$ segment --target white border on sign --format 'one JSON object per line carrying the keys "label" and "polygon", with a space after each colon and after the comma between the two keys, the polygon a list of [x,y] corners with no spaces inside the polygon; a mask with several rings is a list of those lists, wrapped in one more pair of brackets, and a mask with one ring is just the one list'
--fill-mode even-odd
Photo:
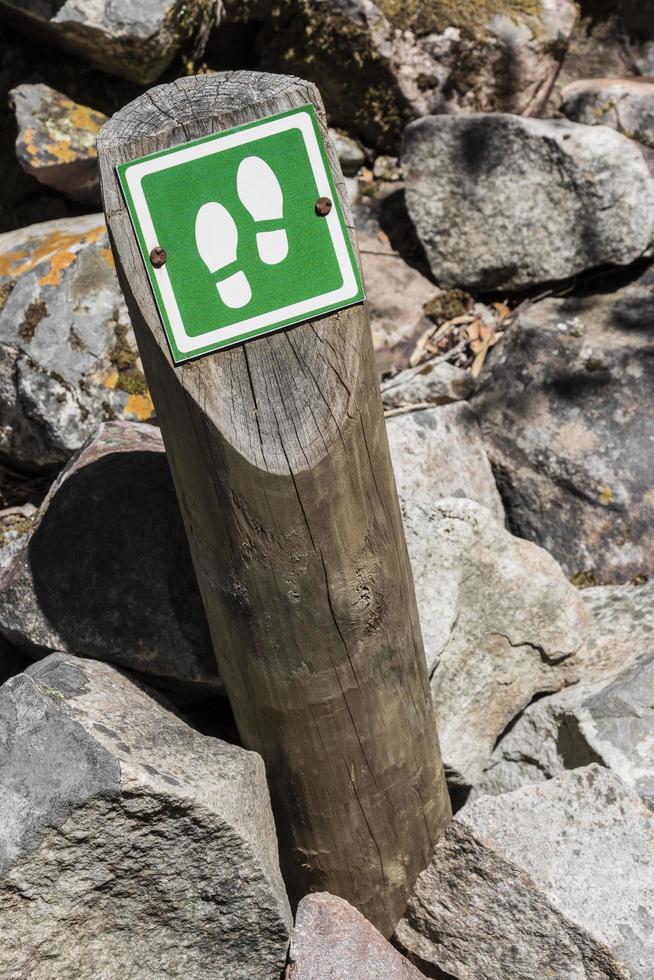
{"label": "white border on sign", "polygon": [[[306,112],[299,112],[290,116],[264,123],[205,142],[150,160],[144,161],[126,169],[125,174],[145,243],[146,253],[150,252],[158,243],[146,198],[142,188],[142,181],[147,175],[288,130],[297,128],[302,135],[320,196],[331,196],[332,191],[310,114]],[[342,278],[342,285],[335,290],[196,336],[191,336],[186,332],[166,266],[152,270],[157,282],[177,347],[182,353],[191,353],[210,344],[223,342],[291,318],[302,317],[330,305],[353,298],[358,293],[358,285],[336,207],[325,218],[331,237]]]}

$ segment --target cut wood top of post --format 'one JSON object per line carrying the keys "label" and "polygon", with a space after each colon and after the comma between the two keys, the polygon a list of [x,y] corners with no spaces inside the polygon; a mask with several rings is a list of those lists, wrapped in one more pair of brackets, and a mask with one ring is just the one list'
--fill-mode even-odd
{"label": "cut wood top of post", "polygon": [[[358,329],[334,331],[336,322],[349,323],[354,311],[343,310],[334,317],[324,317],[229,350],[178,365],[179,379],[187,394],[213,415],[230,435],[236,448],[258,467],[281,474],[312,467],[340,439],[340,428],[350,413],[357,365]],[[327,135],[326,119],[319,93],[313,84],[291,77],[241,71],[185,78],[152,89],[122,109],[103,128],[98,139],[104,206],[121,274],[129,283],[128,302],[133,320],[142,318],[148,329],[136,329],[141,348],[154,341],[169,365],[173,360],[143,260],[115,169],[122,164],[185,143],[312,104],[325,144],[327,160],[355,265],[358,261],[350,209],[337,155]],[[228,302],[241,303],[249,286],[233,263],[218,290]],[[282,229],[266,224],[266,234],[257,241],[266,261],[274,260],[283,252]],[[248,390],[252,409],[233,419],[234,390]],[[208,269],[217,259],[207,251],[205,258]],[[320,224],[326,220],[312,209],[312,220]],[[218,216],[218,201],[207,221]]]}

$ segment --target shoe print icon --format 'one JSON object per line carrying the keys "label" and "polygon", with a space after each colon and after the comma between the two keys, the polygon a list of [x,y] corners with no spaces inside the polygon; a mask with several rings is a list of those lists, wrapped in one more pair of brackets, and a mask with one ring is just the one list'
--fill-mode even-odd
{"label": "shoe print icon", "polygon": [[[196,215],[195,228],[195,238],[198,251],[209,272],[214,275],[228,269],[237,261],[238,247],[238,229],[230,212],[220,202],[212,201],[202,205]],[[241,161],[237,171],[236,184],[239,198],[255,223],[281,220],[283,216],[283,192],[274,171],[261,157],[249,156]],[[252,297],[252,290],[245,272],[240,270],[219,278],[216,282],[216,288],[222,302],[229,308],[238,309],[247,305]],[[288,255],[288,238],[285,229],[264,229],[256,232],[256,245],[259,258],[266,265],[280,264]]]}

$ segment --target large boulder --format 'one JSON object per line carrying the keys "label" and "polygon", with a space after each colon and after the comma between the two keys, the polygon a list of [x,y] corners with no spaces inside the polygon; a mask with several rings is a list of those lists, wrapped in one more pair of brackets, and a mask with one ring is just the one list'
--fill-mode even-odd
{"label": "large boulder", "polygon": [[216,0],[125,0],[119,3],[108,0],[60,0],[55,3],[38,0],[0,0],[0,14],[29,34],[34,34],[44,41],[68,49],[97,67],[143,84],[155,82],[183,46],[193,55],[201,52],[208,31],[216,18],[218,7]]}
{"label": "large boulder", "polygon": [[414,508],[428,509],[438,498],[451,497],[469,498],[485,506],[499,522],[504,522],[504,510],[483,443],[477,418],[472,410],[465,404],[454,404],[422,409],[387,419],[387,431],[398,490],[404,510],[405,520],[410,520]]}
{"label": "large boulder", "polygon": [[316,893],[306,896],[299,904],[289,950],[289,960],[285,975],[286,980],[324,980],[331,977],[342,980],[418,980],[422,976],[378,931],[361,913],[344,900],[328,893]]}
{"label": "large boulder", "polygon": [[654,845],[654,819],[640,799],[613,774],[595,765],[496,798],[486,797],[466,806],[454,819],[444,838],[436,844],[431,865],[418,879],[406,913],[395,932],[400,943],[418,962],[443,970],[449,976],[495,980],[649,980],[654,974],[654,934],[651,911],[654,906],[654,878],[650,870]]}
{"label": "large boulder", "polygon": [[404,496],[400,485],[401,502],[415,582],[443,760],[450,783],[463,787],[475,785],[486,767],[498,737],[537,693],[557,690],[577,678],[576,659],[582,652],[589,618],[577,591],[566,580],[553,559],[543,550],[510,535],[486,508],[470,500],[455,498],[426,502],[420,494]]}
{"label": "large boulder", "polygon": [[581,295],[538,302],[517,317],[514,325],[491,353],[479,394],[472,400],[503,497],[511,530],[544,546],[559,561],[570,577],[584,573],[586,584],[623,583],[635,577],[654,574],[651,529],[654,522],[654,499],[651,490],[654,480],[654,418],[650,409],[653,391],[651,332],[654,321],[654,269],[649,268],[636,280],[617,289]]}
{"label": "large boulder", "polygon": [[110,419],[149,420],[154,414],[121,290],[118,285],[103,215],[86,216],[48,222],[0,235],[0,457],[15,468],[27,470],[51,469],[61,465],[75,452],[100,422]]}
{"label": "large boulder", "polygon": [[104,423],[59,476],[0,578],[0,634],[32,659],[59,650],[110,662],[139,672],[183,699],[216,692],[221,685],[174,488],[158,428],[135,423]]}
{"label": "large boulder", "polygon": [[544,105],[564,55],[577,16],[572,0],[500,0],[460,4],[445,0],[403,3],[389,0],[300,0],[278,5],[266,0],[227,0],[225,18],[231,21],[250,18],[262,26],[256,46],[263,67],[283,69],[309,78],[319,86],[332,122],[358,134],[374,145],[393,150],[399,145],[402,129],[408,120],[433,112],[498,110],[536,115]]}
{"label": "large boulder", "polygon": [[284,964],[291,914],[279,870],[276,837],[263,763],[257,755],[196,732],[145,689],[108,665],[55,654],[7,682],[0,691],[0,922],[3,938],[0,948],[0,975],[33,980],[72,977],[82,980],[151,980],[155,977],[183,977],[189,980],[228,977],[237,980],[268,980],[279,975]]}
{"label": "large boulder", "polygon": [[592,616],[591,639],[580,662],[580,683],[530,704],[497,744],[487,768],[474,790],[475,795],[505,793],[528,783],[541,782],[570,769],[596,762],[613,770],[628,785],[635,789],[650,808],[654,808],[654,766],[651,749],[654,742],[654,583],[639,587],[608,587],[585,590],[583,594]]}
{"label": "large boulder", "polygon": [[21,167],[40,182],[86,205],[100,206],[99,171],[97,163],[96,140],[100,128],[107,120],[106,116],[86,106],[77,104],[66,96],[44,84],[22,84],[11,90],[10,97],[16,116],[18,131],[16,153]]}
{"label": "large boulder", "polygon": [[408,206],[437,282],[443,286],[459,286],[472,290],[518,290],[555,280],[561,280],[602,265],[626,266],[649,252],[654,235],[654,181],[638,144],[606,127],[590,127],[564,120],[525,119],[502,113],[461,116],[429,116],[408,126],[402,153]]}

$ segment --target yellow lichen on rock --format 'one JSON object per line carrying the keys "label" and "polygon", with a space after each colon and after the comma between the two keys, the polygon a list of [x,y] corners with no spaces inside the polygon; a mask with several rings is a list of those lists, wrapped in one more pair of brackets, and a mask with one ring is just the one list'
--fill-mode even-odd
{"label": "yellow lichen on rock", "polygon": [[97,242],[107,231],[103,224],[81,234],[61,231],[53,231],[41,238],[30,239],[25,246],[0,254],[0,277],[9,276],[16,278],[31,271],[44,262],[49,262],[49,268],[38,281],[40,286],[52,285],[57,287],[61,282],[61,273],[75,261],[77,254],[83,246]]}
{"label": "yellow lichen on rock", "polygon": [[154,408],[152,400],[148,392],[145,394],[133,394],[128,397],[123,414],[126,418],[131,419],[135,418],[139,421],[146,421],[154,416]]}
{"label": "yellow lichen on rock", "polygon": [[395,28],[413,30],[420,34],[432,32],[441,33],[449,27],[459,28],[464,36],[482,39],[486,36],[489,25],[495,18],[503,16],[518,23],[527,21],[533,32],[537,34],[543,11],[542,0],[426,0],[378,0],[377,5]]}

